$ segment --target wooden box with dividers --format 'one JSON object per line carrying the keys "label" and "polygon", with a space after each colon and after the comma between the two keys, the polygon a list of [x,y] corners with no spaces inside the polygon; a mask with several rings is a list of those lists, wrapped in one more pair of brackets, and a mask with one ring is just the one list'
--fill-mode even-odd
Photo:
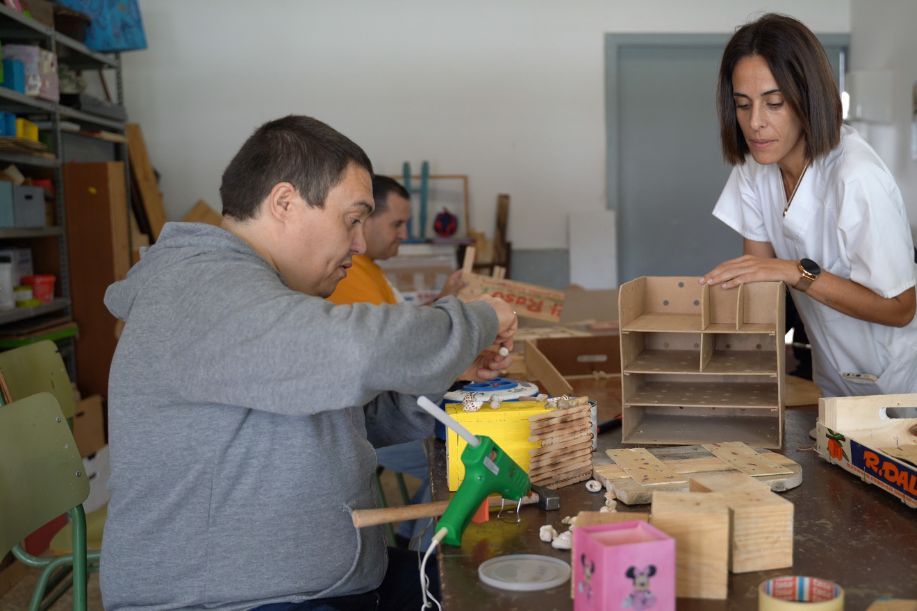
{"label": "wooden box with dividers", "polygon": [[622,382],[622,440],[626,443],[651,444],[691,444],[738,440],[757,447],[781,448],[783,435],[784,385],[784,285],[776,281],[746,284],[730,289],[700,285],[698,277],[642,277],[623,284],[619,290],[619,315]]}

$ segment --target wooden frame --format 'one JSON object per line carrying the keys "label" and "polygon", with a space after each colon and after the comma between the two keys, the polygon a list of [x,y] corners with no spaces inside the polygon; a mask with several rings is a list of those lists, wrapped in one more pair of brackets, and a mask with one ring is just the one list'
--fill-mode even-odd
{"label": "wooden frame", "polygon": [[622,379],[622,440],[626,443],[655,444],[690,444],[740,440],[754,446],[774,448],[782,447],[784,397],[784,285],[777,282],[750,283],[730,290],[699,285],[697,277],[640,277],[619,287],[619,313]]}
{"label": "wooden frame", "polygon": [[[437,180],[453,180],[460,181],[462,186],[462,200],[463,210],[461,215],[455,215],[461,218],[464,225],[459,227],[457,236],[450,238],[427,237],[427,239],[435,241],[443,239],[453,239],[461,235],[468,236],[471,229],[470,222],[469,199],[469,179],[468,175],[460,174],[431,174],[427,177],[430,181]],[[437,212],[432,207],[436,202],[428,201],[427,223],[431,229]],[[390,178],[400,181],[404,180],[404,174],[389,175]],[[420,181],[422,177],[419,175],[411,175],[411,181]],[[412,218],[414,218],[413,207],[414,209],[414,193],[411,193],[412,209]],[[415,226],[411,231],[419,235],[420,231]],[[408,238],[414,240],[419,239],[416,235],[412,235]],[[434,236],[436,232],[432,232]],[[455,211],[449,210],[454,213]]]}

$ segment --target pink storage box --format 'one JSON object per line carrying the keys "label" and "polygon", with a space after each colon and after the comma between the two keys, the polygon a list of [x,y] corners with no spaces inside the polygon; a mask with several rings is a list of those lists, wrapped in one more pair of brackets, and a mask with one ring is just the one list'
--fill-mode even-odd
{"label": "pink storage box", "polygon": [[4,59],[17,59],[23,62],[25,69],[26,86],[25,91],[26,95],[43,98],[51,101],[58,102],[60,97],[57,58],[55,54],[35,45],[13,44],[3,44],[2,49]]}
{"label": "pink storage box", "polygon": [[575,611],[623,609],[631,611],[675,611],[675,540],[642,520],[617,523],[575,527],[573,550],[574,607]]}

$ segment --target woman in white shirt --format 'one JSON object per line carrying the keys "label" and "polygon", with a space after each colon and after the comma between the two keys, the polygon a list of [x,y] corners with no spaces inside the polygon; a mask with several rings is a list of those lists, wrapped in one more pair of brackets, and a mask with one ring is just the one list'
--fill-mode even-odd
{"label": "woman in white shirt", "polygon": [[714,215],[744,236],[744,256],[717,265],[700,282],[730,288],[744,282],[784,281],[789,288],[812,342],[814,379],[825,396],[917,392],[917,321],[915,317],[915,273],[913,241],[901,194],[885,164],[852,128],[842,125],[840,97],[824,50],[812,32],[793,18],[770,14],[739,28],[725,48],[719,75],[717,102],[724,158],[735,166],[715,207]]}

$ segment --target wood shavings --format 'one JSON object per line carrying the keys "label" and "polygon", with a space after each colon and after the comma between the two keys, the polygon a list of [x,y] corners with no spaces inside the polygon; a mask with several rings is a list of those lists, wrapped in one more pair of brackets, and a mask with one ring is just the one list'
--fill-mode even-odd
{"label": "wood shavings", "polygon": [[586,482],[585,486],[588,491],[594,493],[600,492],[602,489],[602,485],[598,480],[591,479]]}

